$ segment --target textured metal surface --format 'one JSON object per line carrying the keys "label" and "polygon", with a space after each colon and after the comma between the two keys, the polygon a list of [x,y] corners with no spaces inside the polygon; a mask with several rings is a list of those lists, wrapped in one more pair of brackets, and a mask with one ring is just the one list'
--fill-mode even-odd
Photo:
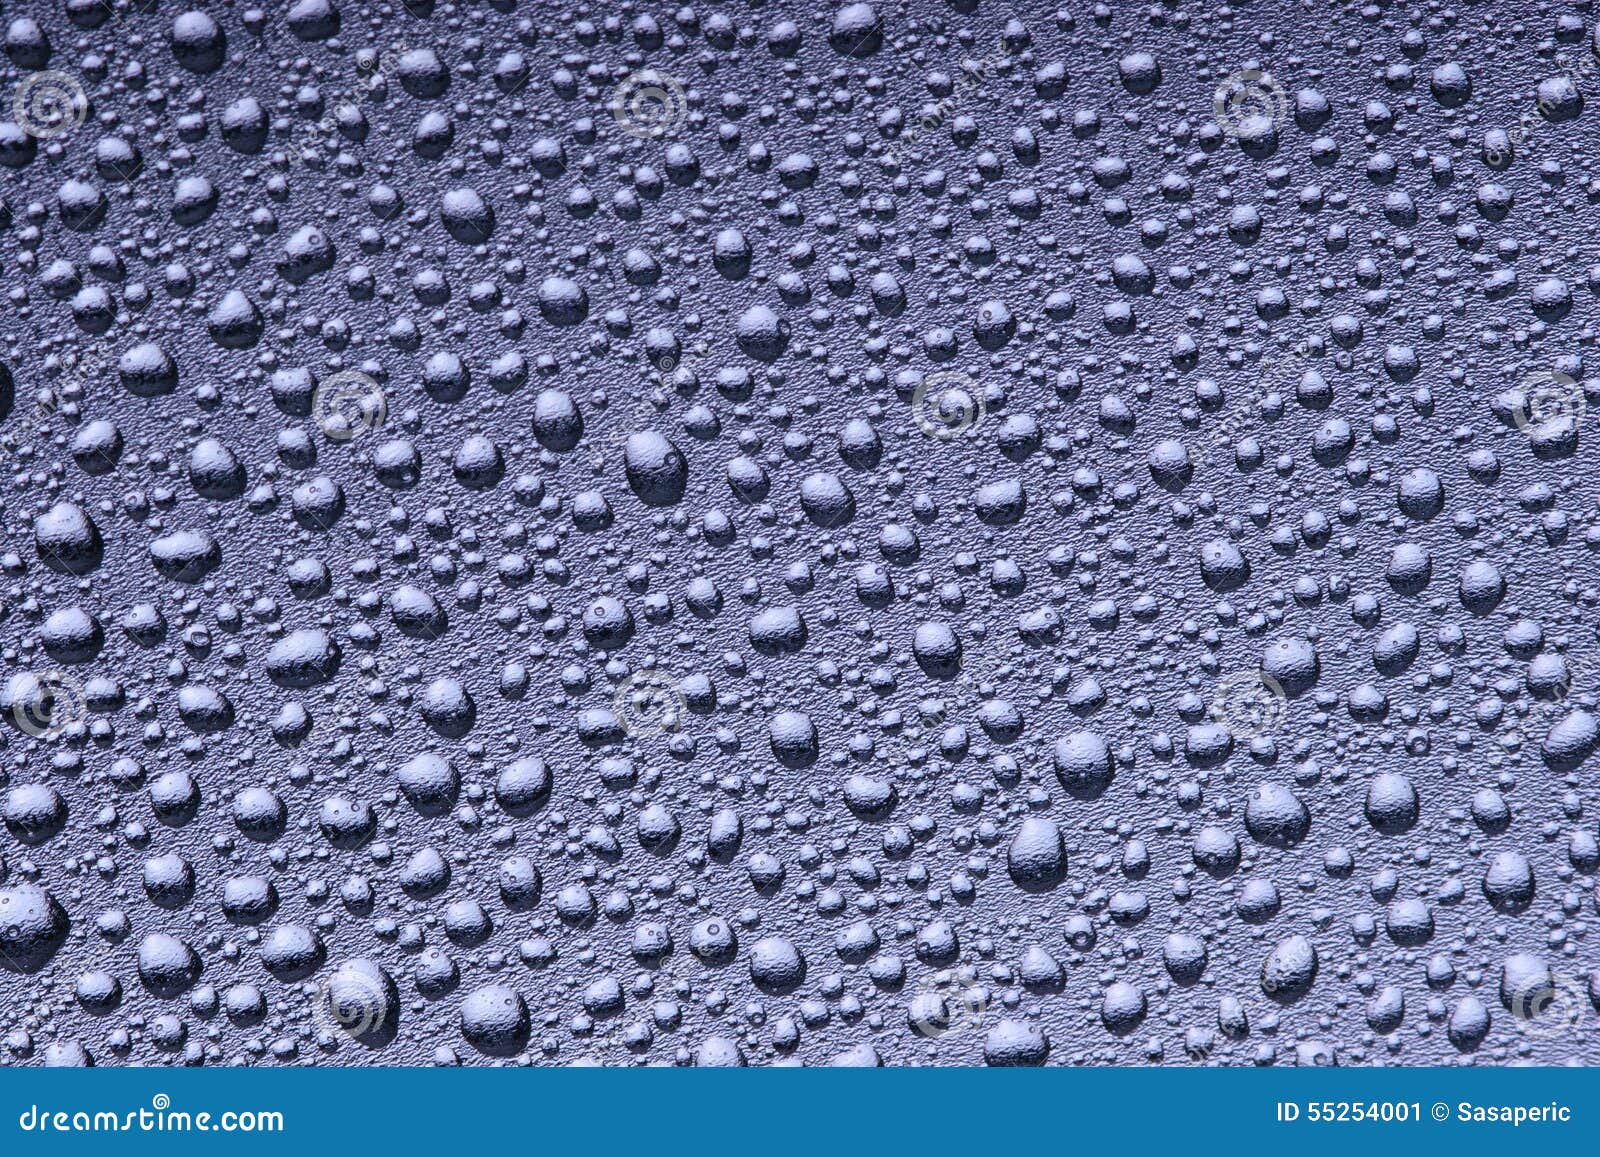
{"label": "textured metal surface", "polygon": [[947,1064],[1597,1063],[1596,492],[1600,445],[1584,412],[1594,390],[1595,59],[1589,6],[885,4],[372,6],[322,0],[264,7],[42,1],[7,5],[2,111],[3,469],[4,829],[0,863],[0,1025],[5,1063],[844,1063]]}

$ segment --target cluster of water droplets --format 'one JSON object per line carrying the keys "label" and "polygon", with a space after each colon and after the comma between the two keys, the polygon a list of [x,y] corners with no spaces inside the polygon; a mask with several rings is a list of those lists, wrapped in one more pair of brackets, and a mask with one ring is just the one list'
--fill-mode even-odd
{"label": "cluster of water droplets", "polygon": [[254,8],[51,0],[8,15],[0,64],[0,279],[0,679],[0,1063],[1221,1064],[1600,1062],[1596,923],[1600,443],[1587,430],[1599,271],[1587,253],[1600,187],[1585,109],[1596,37],[1574,13],[1324,4],[1245,15],[1228,6],[998,6],[987,1],[686,6],[307,1]]}

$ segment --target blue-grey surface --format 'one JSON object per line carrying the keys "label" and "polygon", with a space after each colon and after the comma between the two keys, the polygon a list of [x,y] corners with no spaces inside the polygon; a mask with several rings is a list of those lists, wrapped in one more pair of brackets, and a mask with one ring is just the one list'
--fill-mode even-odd
{"label": "blue-grey surface", "polygon": [[1600,1063],[1597,580],[1596,293],[1596,45],[1591,4],[859,4],[233,4],[31,0],[6,5],[0,140],[5,414],[0,431],[5,836],[0,837],[0,1059],[6,1063],[1211,1064]]}

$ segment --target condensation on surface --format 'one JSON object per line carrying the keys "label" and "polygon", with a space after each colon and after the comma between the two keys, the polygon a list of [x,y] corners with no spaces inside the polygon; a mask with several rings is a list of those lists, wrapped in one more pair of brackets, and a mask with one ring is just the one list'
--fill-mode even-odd
{"label": "condensation on surface", "polygon": [[226,5],[47,0],[8,7],[0,75],[0,720],[0,1062],[11,1064],[1600,1064],[1597,577],[1599,439],[1593,437],[1597,59],[1588,6],[902,3]]}

